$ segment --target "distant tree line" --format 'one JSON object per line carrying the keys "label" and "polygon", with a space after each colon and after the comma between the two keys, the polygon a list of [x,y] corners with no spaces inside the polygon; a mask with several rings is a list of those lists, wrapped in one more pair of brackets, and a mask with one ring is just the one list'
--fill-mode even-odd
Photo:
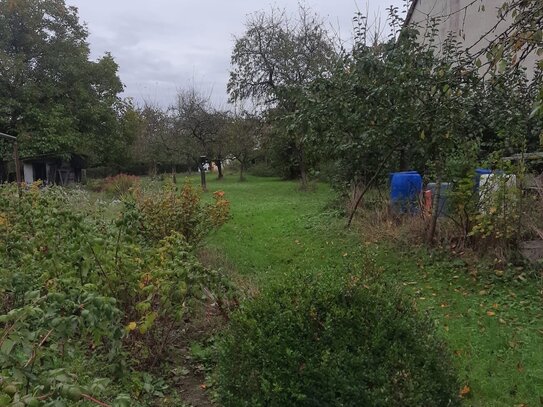
{"label": "distant tree line", "polygon": [[[0,130],[18,136],[23,155],[82,153],[89,157],[90,165],[110,167],[117,171],[171,172],[196,170],[204,156],[218,167],[220,179],[225,162],[237,162],[243,179],[250,164],[259,158],[284,178],[300,178],[304,189],[313,176],[326,177],[342,193],[358,188],[363,191],[386,180],[388,172],[416,167],[437,180],[465,175],[478,163],[495,161],[502,156],[539,149],[542,127],[541,110],[543,95],[539,68],[530,82],[520,62],[530,53],[543,54],[542,6],[538,2],[512,1],[500,8],[501,17],[510,16],[511,26],[478,55],[470,55],[452,35],[439,49],[435,40],[439,20],[433,20],[428,27],[406,26],[397,8],[389,9],[390,37],[383,40],[371,30],[367,18],[356,14],[352,44],[347,47],[327,29],[326,22],[302,5],[294,17],[279,9],[254,13],[248,16],[243,34],[235,39],[227,92],[234,107],[218,110],[204,93],[193,88],[182,89],[169,107],[146,104],[140,107],[120,97],[123,87],[117,73],[118,67],[110,53],[93,62],[89,59],[88,32],[78,19],[77,10],[61,0],[0,0]],[[6,143],[0,142],[5,157],[10,156]]]}
{"label": "distant tree line", "polygon": [[[238,161],[241,168],[241,178],[248,165],[258,154],[261,121],[259,116],[239,109],[234,113],[214,108],[209,99],[195,89],[181,90],[169,108],[148,104],[139,106],[121,96],[124,87],[118,75],[118,66],[111,54],[107,53],[96,61],[91,60],[86,27],[80,22],[76,8],[67,6],[64,0],[0,0],[0,131],[18,137],[21,156],[30,157],[45,155],[68,156],[75,153],[85,156],[90,166],[107,168],[105,172],[134,171],[155,173],[159,171],[195,171],[204,155],[218,166],[221,176],[225,159]],[[0,162],[11,160],[11,144],[0,139]]]}

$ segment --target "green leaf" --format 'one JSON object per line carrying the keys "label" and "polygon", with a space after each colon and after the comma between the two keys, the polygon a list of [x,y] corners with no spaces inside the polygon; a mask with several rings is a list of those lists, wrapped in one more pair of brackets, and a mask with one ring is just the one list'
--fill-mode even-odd
{"label": "green leaf", "polygon": [[7,355],[9,355],[13,349],[14,345],[15,347],[15,343],[13,340],[9,339],[5,339],[0,349],[1,352]]}

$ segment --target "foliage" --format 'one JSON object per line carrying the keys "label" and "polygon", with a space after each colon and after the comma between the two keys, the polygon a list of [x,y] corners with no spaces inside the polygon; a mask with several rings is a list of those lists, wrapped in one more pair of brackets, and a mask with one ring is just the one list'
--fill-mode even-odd
{"label": "foliage", "polygon": [[228,154],[239,163],[240,169],[240,181],[245,181],[245,173],[248,168],[251,161],[257,158],[260,153],[259,149],[261,145],[261,140],[264,127],[262,120],[257,115],[246,112],[234,115],[230,119],[226,128],[227,134],[226,139]]}
{"label": "foliage", "polygon": [[[49,403],[92,397],[111,380],[88,380],[81,384],[75,368],[78,360],[95,361],[99,367],[96,371],[110,379],[122,379],[133,369],[152,369],[164,362],[170,347],[182,340],[182,330],[188,317],[209,306],[221,304],[230,289],[229,284],[218,272],[204,268],[196,259],[185,238],[178,233],[173,232],[156,240],[149,240],[141,234],[142,216],[132,201],[126,201],[117,221],[109,221],[101,211],[74,210],[72,200],[81,205],[81,197],[60,188],[40,189],[37,184],[19,194],[14,184],[0,187],[1,270],[0,276],[0,377],[6,386],[16,386],[5,391],[15,403],[20,399],[38,398]],[[118,405],[127,405],[126,395],[119,395]]]}
{"label": "foliage", "polygon": [[[272,9],[269,13],[261,12],[250,15],[245,23],[246,29],[244,35],[236,39],[231,60],[232,66],[228,89],[232,101],[242,101],[251,99],[256,105],[277,110],[269,115],[271,120],[278,114],[293,113],[297,110],[296,95],[314,80],[330,71],[337,58],[335,47],[319,17],[300,4],[297,17],[289,18],[284,10]],[[284,128],[278,127],[284,143],[293,146],[282,165],[294,165],[298,168],[304,184],[307,182],[308,170],[304,133],[286,132]]]}
{"label": "foliage", "polygon": [[[368,261],[372,261],[382,277],[394,287],[400,287],[412,300],[420,312],[429,316],[435,323],[438,336],[446,340],[459,373],[462,391],[468,390],[463,404],[471,406],[510,406],[519,404],[538,405],[541,393],[541,367],[543,363],[543,340],[539,328],[543,323],[541,308],[542,283],[540,266],[529,267],[504,263],[496,271],[493,257],[487,262],[451,241],[440,250],[431,250],[413,243],[412,234],[394,220],[370,226],[379,215],[377,205],[381,194],[373,188],[368,195],[369,205],[365,205],[353,228],[345,229],[341,214],[330,210],[323,212],[335,195],[327,185],[319,184],[317,191],[310,195],[294,193],[296,182],[250,176],[250,183],[238,183],[233,177],[220,182],[210,180],[210,188],[222,188],[232,201],[232,220],[211,237],[209,244],[218,254],[215,263],[238,270],[250,284],[247,291],[259,293],[274,280],[284,279],[298,270],[312,270],[317,276],[322,269],[345,270],[368,270]],[[542,231],[543,218],[541,210],[533,223]],[[527,206],[542,206],[542,199],[536,203],[526,202]]]}
{"label": "foliage", "polygon": [[210,204],[202,203],[201,194],[187,178],[180,190],[174,184],[166,183],[159,193],[146,196],[140,192],[136,191],[134,204],[139,214],[139,231],[147,239],[157,241],[162,239],[174,232],[178,233],[191,245],[196,245],[215,228],[219,227],[227,221],[229,214],[229,201],[224,198],[224,193],[220,191],[213,193],[214,202]]}
{"label": "foliage", "polygon": [[249,170],[250,174],[259,177],[277,177],[281,175],[277,168],[273,166],[269,163],[265,161],[259,161],[251,166]]}
{"label": "foliage", "polygon": [[[483,51],[487,51],[487,58],[493,67],[498,67],[505,68],[501,60],[504,55],[511,57],[517,67],[523,61],[531,54],[537,54],[540,58],[543,54],[543,6],[540,2],[521,0],[508,0],[501,2],[498,10],[499,14],[499,18],[510,22],[508,26],[497,35]],[[541,61],[538,66],[542,67]]]}
{"label": "foliage", "polygon": [[[160,107],[147,104],[137,111],[140,119],[138,128],[136,138],[132,146],[131,154],[134,161],[140,163],[145,164],[148,168],[150,175],[156,175],[158,165],[161,164],[170,166],[183,161],[183,158],[176,156],[178,145],[181,141],[174,138],[171,119]],[[190,151],[187,145],[185,150]]]}
{"label": "foliage", "polygon": [[138,186],[140,181],[138,177],[121,173],[117,175],[110,177],[105,178],[100,184],[100,190],[110,195],[118,198],[123,196],[127,194],[134,188]]}
{"label": "foliage", "polygon": [[338,275],[337,269],[329,272],[308,273],[302,277],[290,278],[269,287],[255,300],[243,306],[235,315],[222,346],[218,380],[220,400],[226,406],[300,406],[320,404],[331,405],[405,406],[426,405],[459,405],[458,384],[446,347],[434,334],[434,328],[430,322],[416,313],[410,304],[399,296],[391,287],[384,288],[364,280],[357,275]]}
{"label": "foliage", "polygon": [[484,185],[481,183],[479,187],[479,211],[475,217],[475,221],[470,233],[471,236],[480,237],[484,240],[488,241],[501,242],[502,246],[507,247],[511,243],[517,243],[519,236],[518,230],[519,224],[520,192],[516,184],[516,177],[503,174],[493,174],[492,178],[488,179]]}
{"label": "foliage", "polygon": [[215,161],[219,169],[219,178],[222,178],[222,162],[225,157],[225,143],[223,131],[225,123],[225,116],[224,112],[214,109],[210,102],[209,98],[192,88],[179,92],[175,103],[170,109],[173,116],[174,135],[181,138],[178,143],[179,152],[190,152],[194,161],[200,166],[200,157],[204,155],[210,160]]}
{"label": "foliage", "polygon": [[121,145],[132,137],[120,123],[128,107],[118,96],[124,88],[117,75],[118,67],[110,53],[95,61],[91,61],[89,47],[87,43],[88,31],[79,21],[76,8],[67,6],[64,0],[27,0],[21,1],[1,0],[0,6],[0,127],[6,132],[19,137],[22,155],[85,153],[98,161],[112,159],[112,155],[122,152]]}

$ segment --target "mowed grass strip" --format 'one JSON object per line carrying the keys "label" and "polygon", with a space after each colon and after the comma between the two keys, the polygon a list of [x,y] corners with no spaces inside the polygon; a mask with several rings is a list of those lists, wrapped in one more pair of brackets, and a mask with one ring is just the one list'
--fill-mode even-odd
{"label": "mowed grass strip", "polygon": [[413,298],[421,312],[427,312],[435,321],[439,332],[448,342],[459,370],[466,406],[542,406],[543,388],[543,308],[541,283],[532,279],[524,281],[495,276],[491,270],[478,270],[476,274],[459,261],[441,257],[419,248],[400,251],[392,245],[378,244],[368,245],[360,243],[372,238],[345,229],[344,219],[325,208],[334,197],[328,186],[320,184],[314,192],[299,192],[295,182],[286,182],[278,179],[249,177],[247,182],[239,183],[233,175],[220,182],[209,176],[209,191],[223,190],[232,204],[232,219],[210,239],[209,245],[223,256],[240,273],[262,287],[272,279],[302,268],[318,271],[335,266],[340,273],[356,267],[363,267],[367,259],[373,259],[381,269],[384,277],[403,287],[405,292]]}
{"label": "mowed grass strip", "polygon": [[230,177],[218,182],[213,178],[207,183],[210,191],[223,190],[231,203],[232,219],[217,232],[209,241],[209,246],[221,252],[233,263],[240,274],[256,280],[260,284],[265,284],[267,279],[300,269],[319,269],[333,267],[348,269],[360,258],[361,246],[355,234],[345,229],[345,221],[333,211],[325,208],[334,196],[326,184],[318,184],[315,190],[310,192],[299,192],[297,183],[283,181],[278,179],[249,177],[246,182],[237,182],[235,178]]}

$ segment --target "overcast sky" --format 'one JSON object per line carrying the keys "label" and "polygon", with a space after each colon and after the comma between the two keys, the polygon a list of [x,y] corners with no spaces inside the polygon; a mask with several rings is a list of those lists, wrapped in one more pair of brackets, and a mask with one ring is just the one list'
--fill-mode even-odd
{"label": "overcast sky", "polygon": [[[78,7],[80,19],[88,25],[90,45],[93,59],[107,51],[111,52],[120,67],[120,77],[126,87],[124,96],[133,97],[138,104],[146,101],[166,106],[173,102],[177,89],[193,85],[201,91],[210,94],[215,104],[225,106],[227,100],[226,87],[234,36],[243,34],[246,16],[254,11],[270,9],[272,5],[295,12],[297,8],[297,1],[292,0],[72,0],[66,0],[68,4]],[[308,0],[303,3],[308,5],[323,18],[344,38],[349,38],[352,30],[352,19],[357,9],[374,21],[379,15],[384,22],[386,15],[386,8],[392,5],[404,8],[404,0]]]}

